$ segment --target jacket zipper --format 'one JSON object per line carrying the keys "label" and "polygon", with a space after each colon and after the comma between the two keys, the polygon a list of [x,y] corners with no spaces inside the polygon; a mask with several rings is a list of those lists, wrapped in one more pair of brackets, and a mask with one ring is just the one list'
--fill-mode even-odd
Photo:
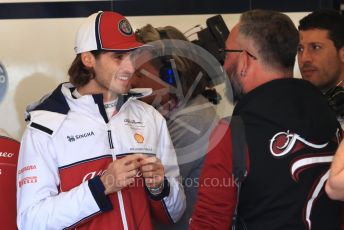
{"label": "jacket zipper", "polygon": [[109,145],[110,149],[114,149],[112,138],[112,135],[111,130],[108,130],[108,137]]}
{"label": "jacket zipper", "polygon": [[[124,230],[128,230],[128,225],[126,216],[125,211],[123,199],[122,192],[120,191],[118,191],[117,194],[118,199],[120,208],[121,218],[122,216],[122,221],[124,229]],[[116,160],[116,155],[114,153],[113,149],[114,149],[112,137],[112,133],[110,129],[108,129],[108,136],[109,146],[112,151],[113,155],[113,160]]]}

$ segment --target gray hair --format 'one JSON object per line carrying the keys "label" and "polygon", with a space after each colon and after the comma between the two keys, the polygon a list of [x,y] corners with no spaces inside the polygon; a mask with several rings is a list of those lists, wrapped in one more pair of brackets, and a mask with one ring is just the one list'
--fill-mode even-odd
{"label": "gray hair", "polygon": [[293,70],[299,38],[297,29],[291,19],[286,15],[279,12],[267,10],[252,10],[243,13],[240,18],[239,35],[243,36],[248,39],[253,41],[255,47],[258,53],[259,58],[261,59],[264,65],[272,67],[273,69],[282,70]]}

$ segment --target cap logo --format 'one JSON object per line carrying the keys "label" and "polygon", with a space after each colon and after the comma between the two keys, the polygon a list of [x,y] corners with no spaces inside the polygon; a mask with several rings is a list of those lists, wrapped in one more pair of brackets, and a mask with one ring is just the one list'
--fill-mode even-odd
{"label": "cap logo", "polygon": [[132,35],[133,31],[132,28],[129,23],[126,19],[123,19],[119,22],[118,27],[119,31],[125,35],[129,36]]}

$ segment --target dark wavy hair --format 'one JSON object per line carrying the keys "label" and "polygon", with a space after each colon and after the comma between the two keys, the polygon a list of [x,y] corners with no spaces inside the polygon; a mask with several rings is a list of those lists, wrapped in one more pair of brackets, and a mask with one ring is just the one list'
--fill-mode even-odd
{"label": "dark wavy hair", "polygon": [[[95,77],[94,69],[86,67],[83,63],[81,59],[81,54],[77,54],[71,65],[68,70],[69,80],[76,88],[81,87],[87,84],[91,79]],[[90,51],[92,54],[96,59],[102,54],[107,51],[96,50],[94,51]]]}

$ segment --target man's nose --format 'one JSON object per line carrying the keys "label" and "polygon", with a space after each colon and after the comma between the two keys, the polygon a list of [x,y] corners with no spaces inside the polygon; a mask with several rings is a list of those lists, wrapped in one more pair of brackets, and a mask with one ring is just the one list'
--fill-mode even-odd
{"label": "man's nose", "polygon": [[304,52],[299,53],[298,56],[299,63],[304,64],[302,63],[311,62],[312,60],[312,56],[310,52],[309,53],[309,49],[306,48],[302,51]]}
{"label": "man's nose", "polygon": [[130,57],[130,54],[126,56],[123,60],[121,64],[121,67],[126,71],[133,74],[135,71],[135,70],[133,62]]}

